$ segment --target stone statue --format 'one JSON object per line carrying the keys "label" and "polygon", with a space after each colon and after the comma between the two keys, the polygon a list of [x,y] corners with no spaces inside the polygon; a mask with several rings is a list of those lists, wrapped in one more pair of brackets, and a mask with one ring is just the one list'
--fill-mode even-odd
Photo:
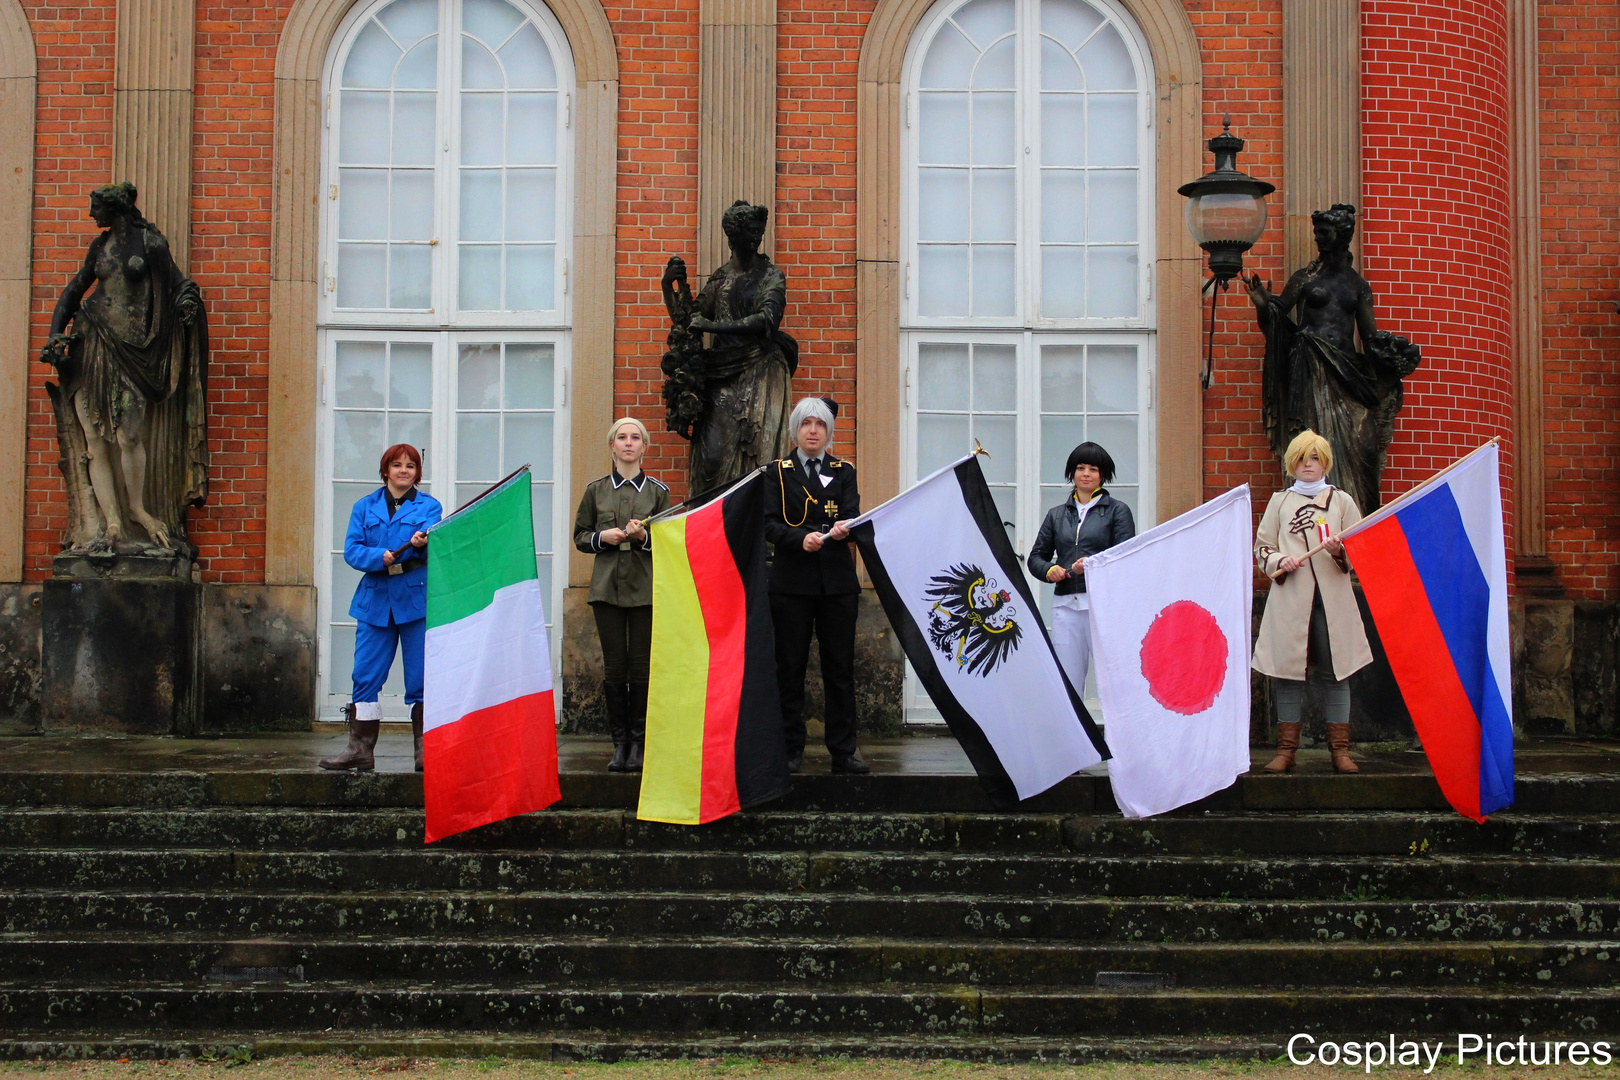
{"label": "stone statue", "polygon": [[[1334,452],[1329,482],[1351,494],[1364,515],[1380,506],[1380,476],[1403,397],[1402,380],[1420,365],[1419,349],[1406,338],[1376,329],[1373,294],[1367,281],[1353,268],[1350,246],[1355,226],[1355,207],[1339,204],[1312,214],[1318,258],[1292,276],[1279,297],[1255,274],[1244,281],[1267,343],[1263,372],[1263,417],[1268,439],[1279,461],[1291,438],[1309,427],[1327,438]],[[1358,332],[1362,349],[1355,348]]]}
{"label": "stone statue", "polygon": [[189,563],[196,553],[186,540],[185,507],[203,505],[208,485],[204,387],[208,349],[206,320],[200,289],[175,266],[166,238],[136,208],[137,188],[126,181],[96,189],[90,196],[90,214],[104,231],[90,244],[85,262],[58,300],[41,360],[56,367],[61,385],[46,384],[55,412],[69,505],[69,532],[63,545],[69,555],[165,555]]}
{"label": "stone statue", "polygon": [[[739,200],[725,211],[721,222],[733,257],[713,273],[694,300],[687,282],[685,262],[672,256],[662,276],[662,293],[673,324],[662,366],[669,428],[690,441],[689,492],[695,494],[710,490],[787,452],[791,378],[797,367],[798,345],[779,328],[786,305],[785,275],[760,250],[769,210]],[[712,334],[712,345],[704,348],[703,334]]]}

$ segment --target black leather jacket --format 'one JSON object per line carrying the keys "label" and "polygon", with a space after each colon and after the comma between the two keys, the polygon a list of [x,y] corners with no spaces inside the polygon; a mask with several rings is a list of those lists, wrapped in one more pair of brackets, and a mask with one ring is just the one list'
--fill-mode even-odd
{"label": "black leather jacket", "polygon": [[[1135,533],[1134,521],[1130,509],[1103,490],[1099,495],[1097,504],[1089,510],[1077,537],[1078,510],[1072,496],[1048,512],[1027,557],[1027,566],[1033,575],[1044,582],[1050,568],[1055,565],[1069,569],[1077,559],[1105,550],[1133,537]],[[1084,575],[1072,575],[1056,585],[1056,594],[1062,596],[1086,591]]]}

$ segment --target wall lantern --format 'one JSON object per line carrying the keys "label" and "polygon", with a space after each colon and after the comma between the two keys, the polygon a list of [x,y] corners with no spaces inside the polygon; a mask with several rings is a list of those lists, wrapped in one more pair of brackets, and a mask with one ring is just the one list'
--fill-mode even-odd
{"label": "wall lantern", "polygon": [[1245,141],[1230,133],[1230,116],[1223,117],[1223,131],[1206,144],[1215,157],[1215,170],[1177,189],[1187,198],[1186,221],[1191,235],[1207,255],[1211,276],[1202,290],[1211,292],[1210,337],[1200,383],[1206,389],[1211,385],[1215,315],[1218,293],[1227,289],[1232,278],[1241,275],[1243,254],[1263,235],[1268,215],[1265,197],[1276,189],[1272,184],[1251,177],[1235,169],[1236,156],[1245,147]]}

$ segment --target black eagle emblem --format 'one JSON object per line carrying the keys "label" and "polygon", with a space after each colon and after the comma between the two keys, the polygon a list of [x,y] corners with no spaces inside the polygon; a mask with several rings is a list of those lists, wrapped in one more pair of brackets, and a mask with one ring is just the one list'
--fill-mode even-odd
{"label": "black eagle emblem", "polygon": [[957,668],[982,677],[988,675],[1018,647],[1023,631],[1015,619],[1016,609],[1010,603],[1012,596],[976,565],[958,564],[931,578],[924,595],[933,602],[929,615],[928,632],[932,645],[956,663]]}

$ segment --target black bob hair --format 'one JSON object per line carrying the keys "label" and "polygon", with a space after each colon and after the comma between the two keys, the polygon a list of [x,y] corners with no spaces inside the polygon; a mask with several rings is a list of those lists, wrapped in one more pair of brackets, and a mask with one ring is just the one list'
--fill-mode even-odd
{"label": "black bob hair", "polygon": [[1096,443],[1088,441],[1080,444],[1074,448],[1068,456],[1065,466],[1064,480],[1072,483],[1075,470],[1082,464],[1090,465],[1098,469],[1103,486],[1110,483],[1114,477],[1116,469],[1113,459],[1103,447]]}

